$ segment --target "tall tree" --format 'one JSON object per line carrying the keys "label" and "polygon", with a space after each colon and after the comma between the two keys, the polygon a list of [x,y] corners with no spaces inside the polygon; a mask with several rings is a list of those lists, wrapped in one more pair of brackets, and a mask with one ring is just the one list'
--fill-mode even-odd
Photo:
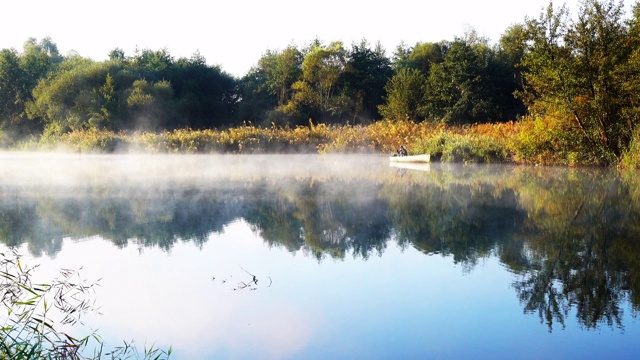
{"label": "tall tree", "polygon": [[76,56],[65,60],[60,66],[60,70],[40,81],[33,91],[33,99],[27,103],[27,112],[30,118],[41,119],[47,124],[48,131],[58,133],[76,129],[89,128],[116,128],[112,118],[117,111],[117,104],[115,82],[111,74],[118,75],[118,68],[111,62],[97,63],[89,59]]}
{"label": "tall tree", "polygon": [[442,63],[444,60],[449,47],[448,43],[443,41],[438,43],[419,43],[414,46],[407,58],[407,66],[420,70],[425,76],[429,76],[432,65]]}
{"label": "tall tree", "polygon": [[278,98],[278,106],[285,105],[291,98],[292,90],[291,88],[292,84],[299,80],[302,74],[302,67],[303,57],[301,52],[295,46],[289,46],[281,51],[267,51],[261,58],[258,63],[258,67],[261,71],[265,78],[265,84],[268,90]]}
{"label": "tall tree", "polygon": [[378,106],[382,104],[384,100],[385,91],[384,87],[392,75],[392,72],[390,60],[386,57],[385,52],[380,43],[376,44],[375,48],[371,49],[367,41],[363,40],[358,44],[353,44],[347,55],[348,59],[345,71],[342,75],[341,85],[347,95],[352,100],[351,119],[356,123],[362,123],[375,119],[379,119]]}
{"label": "tall tree", "polygon": [[392,69],[397,73],[401,69],[408,67],[408,60],[412,50],[412,48],[402,41],[398,46],[397,44],[395,51],[394,51],[391,59]]}
{"label": "tall tree", "polygon": [[175,99],[175,116],[168,125],[170,128],[189,127],[198,129],[223,126],[228,123],[232,123],[238,99],[237,81],[233,77],[221,70],[220,66],[210,66],[206,64],[206,59],[197,52],[189,58],[181,58],[171,65],[171,70],[165,79],[171,83]]}
{"label": "tall tree", "polygon": [[268,91],[266,84],[266,77],[261,68],[255,66],[250,69],[248,73],[239,80],[238,90],[239,94],[238,109],[236,119],[240,121],[250,121],[256,124],[262,124],[267,125],[271,122],[277,123],[270,114],[273,114],[278,106],[278,101],[276,96],[272,93]]}
{"label": "tall tree", "polygon": [[38,42],[35,38],[29,38],[25,43],[23,47],[23,53],[21,56],[22,67],[26,73],[29,88],[33,89],[39,80],[45,76],[49,72],[55,70],[56,66],[61,63],[63,59],[58,52],[57,47],[53,41],[47,37]]}
{"label": "tall tree", "polygon": [[518,95],[523,91],[523,82],[522,73],[527,70],[523,69],[522,61],[526,52],[527,42],[526,44],[527,37],[526,30],[523,24],[516,24],[511,26],[504,32],[499,41],[496,57],[498,67],[502,76],[498,76],[496,85],[498,89],[502,89],[503,95],[499,100],[507,120],[514,120],[526,113],[526,107]]}
{"label": "tall tree", "polygon": [[388,119],[395,120],[404,120],[408,119],[416,121],[420,121],[424,119],[424,102],[426,78],[419,70],[411,68],[404,68],[395,74],[386,85],[385,89],[387,93],[385,104],[379,106],[379,110],[382,116]]}
{"label": "tall tree", "polygon": [[24,103],[26,99],[26,94],[28,90],[24,83],[25,75],[20,65],[20,59],[16,51],[5,49],[0,52],[0,123],[3,127],[8,124],[19,120],[22,116],[24,109]]}
{"label": "tall tree", "polygon": [[133,58],[133,65],[135,69],[141,73],[143,77],[148,78],[155,81],[164,79],[168,76],[175,62],[175,61],[167,49],[163,49],[155,51],[149,49],[145,49],[141,51],[136,51],[136,54]]}
{"label": "tall tree", "polygon": [[48,37],[38,42],[35,38],[30,38],[25,42],[22,53],[18,54],[15,50],[4,49],[0,54],[0,128],[5,132],[3,142],[13,142],[26,135],[36,133],[42,130],[42,123],[40,118],[33,121],[27,121],[26,107],[28,102],[32,99],[32,92],[38,81],[54,71],[62,60],[55,43]]}
{"label": "tall tree", "polygon": [[109,59],[113,61],[121,61],[125,60],[125,55],[124,51],[120,48],[115,48],[109,52]]}
{"label": "tall tree", "polygon": [[619,71],[627,65],[632,49],[628,44],[628,32],[623,21],[623,2],[583,0],[576,23],[570,23],[565,6],[554,10],[552,2],[538,19],[530,19],[526,22],[530,45],[523,63],[527,70],[524,75],[525,85],[523,96],[532,112],[543,114],[549,114],[566,119],[570,132],[582,146],[581,150],[608,162],[615,162],[625,151],[631,139],[633,128],[638,121],[636,116],[627,116],[625,110],[629,105],[629,90],[624,87],[628,79]]}
{"label": "tall tree", "polygon": [[622,85],[624,93],[627,95],[628,102],[627,106],[624,110],[624,116],[631,120],[629,126],[633,128],[632,130],[636,135],[636,141],[640,141],[637,137],[640,132],[640,121],[637,119],[640,114],[640,74],[638,70],[640,67],[640,2],[636,2],[632,10],[632,16],[628,23],[629,35],[625,47],[631,50],[628,61],[625,66],[620,67],[617,74],[623,81]]}
{"label": "tall tree", "polygon": [[521,63],[527,50],[527,33],[524,24],[516,24],[509,27],[502,35],[499,41],[498,54],[502,61],[510,68],[513,73],[513,79],[521,88],[522,74],[521,76],[522,68]]}
{"label": "tall tree", "polygon": [[332,42],[328,46],[316,45],[306,54],[302,66],[303,78],[292,85],[294,92],[292,100],[282,110],[288,113],[293,114],[300,118],[310,117],[323,122],[339,119],[347,107],[344,105],[350,101],[339,87],[339,81],[347,66],[347,54],[341,42]]}
{"label": "tall tree", "polygon": [[427,83],[425,95],[425,106],[428,120],[441,120],[454,123],[466,123],[496,121],[501,119],[500,110],[495,100],[495,95],[492,81],[491,66],[493,61],[494,53],[488,46],[486,42],[471,42],[460,38],[451,43],[443,62],[432,66]]}

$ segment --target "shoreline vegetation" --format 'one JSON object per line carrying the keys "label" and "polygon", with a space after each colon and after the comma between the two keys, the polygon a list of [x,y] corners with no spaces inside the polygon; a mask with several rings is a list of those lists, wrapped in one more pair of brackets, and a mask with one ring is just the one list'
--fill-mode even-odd
{"label": "shoreline vegetation", "polygon": [[379,44],[371,45],[366,40],[348,45],[336,40],[326,44],[318,38],[305,45],[267,50],[245,76],[236,79],[217,65],[212,66],[197,52],[189,58],[174,58],[167,49],[155,50],[143,49],[129,55],[117,47],[110,51],[108,60],[98,62],[74,52],[62,56],[51,38],[26,40],[23,50],[0,49],[0,148],[14,150],[129,151],[223,153],[306,152],[354,152],[391,153],[402,144],[412,153],[430,153],[435,160],[463,162],[507,162],[526,164],[640,168],[640,32],[640,2],[635,2],[627,15],[624,1],[602,0],[581,0],[577,14],[570,14],[567,7],[551,3],[538,15],[513,23],[494,44],[471,28],[452,40],[399,45],[390,54]]}
{"label": "shoreline vegetation", "polygon": [[273,125],[267,128],[254,126],[250,124],[224,129],[180,129],[157,132],[141,131],[131,132],[89,129],[72,131],[58,135],[51,135],[16,143],[10,150],[33,151],[62,151],[86,153],[124,153],[128,152],[209,154],[214,153],[249,154],[278,153],[351,153],[392,154],[403,144],[411,154],[429,153],[435,161],[473,163],[507,163],[537,165],[597,166],[616,164],[622,168],[640,169],[640,138],[637,133],[629,149],[618,162],[608,163],[594,154],[582,153],[566,149],[559,136],[555,138],[550,132],[539,133],[541,119],[524,118],[518,121],[455,126],[422,122],[381,120],[367,125],[314,124],[310,119],[308,126],[284,127]]}

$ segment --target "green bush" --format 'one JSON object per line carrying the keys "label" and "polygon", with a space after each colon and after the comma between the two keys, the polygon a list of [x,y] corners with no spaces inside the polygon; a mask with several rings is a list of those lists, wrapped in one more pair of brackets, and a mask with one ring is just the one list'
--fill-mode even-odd
{"label": "green bush", "polygon": [[487,136],[475,134],[469,134],[465,135],[446,132],[442,132],[425,142],[420,142],[412,147],[416,153],[427,153],[431,154],[433,160],[439,160],[445,162],[486,163],[505,162],[509,160],[509,152],[506,143]]}

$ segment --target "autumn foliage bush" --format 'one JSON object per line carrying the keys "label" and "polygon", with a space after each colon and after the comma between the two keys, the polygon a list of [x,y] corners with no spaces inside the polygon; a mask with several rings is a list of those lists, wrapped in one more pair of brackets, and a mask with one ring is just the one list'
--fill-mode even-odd
{"label": "autumn foliage bush", "polygon": [[[556,116],[541,117],[527,117],[517,121],[498,123],[455,126],[438,123],[384,120],[366,125],[340,125],[316,124],[310,120],[308,125],[292,127],[286,126],[257,127],[249,123],[234,128],[197,130],[185,129],[157,132],[135,132],[131,133],[90,130],[75,131],[56,136],[50,135],[42,137],[39,142],[22,144],[22,148],[44,150],[61,149],[79,152],[121,152],[126,151],[164,153],[280,153],[302,152],[339,153],[366,153],[393,154],[400,145],[405,145],[410,154],[429,153],[434,159],[449,162],[509,162],[529,164],[602,165],[616,162],[604,156],[605,152],[591,145],[575,131],[565,131],[572,123]],[[636,131],[632,146],[621,162],[622,167],[640,168],[640,131]]]}

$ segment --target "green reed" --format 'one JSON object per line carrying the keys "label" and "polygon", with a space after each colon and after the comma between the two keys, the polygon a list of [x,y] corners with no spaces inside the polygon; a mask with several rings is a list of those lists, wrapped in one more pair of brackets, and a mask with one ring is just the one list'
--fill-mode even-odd
{"label": "green reed", "polygon": [[81,324],[81,319],[88,313],[96,311],[95,302],[95,289],[97,282],[90,283],[80,277],[80,272],[75,270],[61,269],[57,277],[46,283],[33,282],[36,266],[29,266],[22,261],[21,257],[15,250],[8,254],[0,252],[0,319],[0,359],[100,359],[104,357],[115,359],[133,358],[138,359],[167,359],[171,353],[171,348],[166,351],[152,347],[139,352],[132,342],[108,350],[97,332],[81,337],[75,337],[68,334],[68,328]]}

